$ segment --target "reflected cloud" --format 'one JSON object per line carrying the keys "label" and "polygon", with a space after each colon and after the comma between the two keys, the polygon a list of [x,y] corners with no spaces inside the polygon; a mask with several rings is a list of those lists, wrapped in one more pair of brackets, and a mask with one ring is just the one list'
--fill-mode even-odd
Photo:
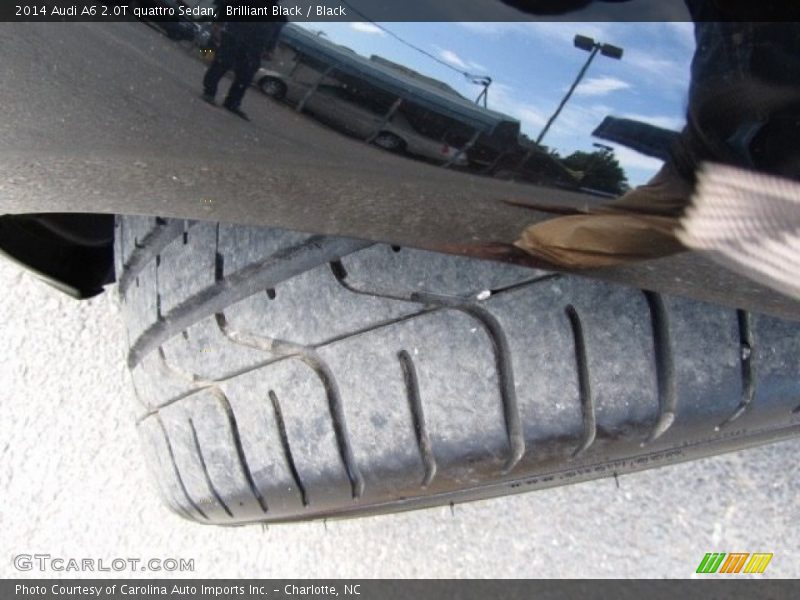
{"label": "reflected cloud", "polygon": [[676,88],[686,88],[689,70],[688,62],[681,63],[674,60],[655,55],[648,52],[633,48],[628,51],[624,59],[627,65],[634,68],[651,80],[657,79],[660,85]]}
{"label": "reflected cloud", "polygon": [[675,39],[680,42],[684,49],[692,52],[695,50],[696,44],[694,32],[694,23],[690,22],[667,22],[665,24],[672,33]]}
{"label": "reflected cloud", "polygon": [[368,22],[350,22],[350,28],[361,33],[383,36],[387,34],[380,28],[372,23]]}
{"label": "reflected cloud", "polygon": [[493,109],[519,119],[522,125],[522,129],[531,133],[540,129],[547,122],[547,115],[537,106],[531,103],[518,99],[516,90],[513,87],[499,82],[494,82],[491,89],[492,97],[491,103]]}
{"label": "reflected cloud", "polygon": [[585,96],[602,96],[610,94],[617,91],[632,89],[632,85],[627,82],[617,78],[609,76],[602,76],[600,77],[592,77],[587,79],[576,88],[575,94]]}
{"label": "reflected cloud", "polygon": [[446,62],[461,69],[468,70],[466,69],[481,71],[487,71],[486,67],[476,62],[464,59],[455,52],[449,49],[437,48],[438,50],[439,57]]}
{"label": "reflected cloud", "polygon": [[[626,171],[630,176],[630,171],[638,170],[647,172],[648,178],[658,170],[664,162],[656,158],[650,157],[618,144],[610,143],[609,145],[614,148],[615,156]],[[645,181],[640,181],[639,184]]]}
{"label": "reflected cloud", "polygon": [[540,21],[536,22],[462,22],[457,25],[475,33],[488,36],[500,37],[512,34],[530,36],[542,41],[550,41],[554,43],[552,48],[559,52],[563,49],[565,53],[572,51],[572,42],[576,32],[607,42],[615,43],[617,37],[613,31],[614,24],[610,23],[584,22],[553,22]]}

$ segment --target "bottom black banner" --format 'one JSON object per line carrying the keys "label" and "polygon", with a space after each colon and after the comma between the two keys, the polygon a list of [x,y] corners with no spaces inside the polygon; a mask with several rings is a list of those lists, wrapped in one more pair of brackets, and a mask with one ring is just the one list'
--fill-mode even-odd
{"label": "bottom black banner", "polygon": [[493,600],[579,598],[655,600],[679,598],[726,599],[750,598],[769,599],[800,598],[800,582],[789,580],[737,580],[720,578],[712,580],[582,580],[570,581],[548,580],[266,580],[137,580],[133,579],[63,580],[0,580],[0,596],[3,600],[22,599],[84,600],[183,599],[200,600],[237,599],[250,600],[302,598],[306,600],[350,597],[354,600],[428,599]]}

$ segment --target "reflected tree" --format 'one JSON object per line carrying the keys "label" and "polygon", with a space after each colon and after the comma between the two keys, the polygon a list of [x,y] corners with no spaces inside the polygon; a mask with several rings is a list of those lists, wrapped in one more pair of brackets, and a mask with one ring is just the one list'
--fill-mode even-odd
{"label": "reflected tree", "polygon": [[621,195],[630,189],[626,175],[619,162],[612,151],[604,150],[593,152],[577,151],[562,159],[562,164],[572,171],[579,175],[581,187],[588,188],[617,195]]}

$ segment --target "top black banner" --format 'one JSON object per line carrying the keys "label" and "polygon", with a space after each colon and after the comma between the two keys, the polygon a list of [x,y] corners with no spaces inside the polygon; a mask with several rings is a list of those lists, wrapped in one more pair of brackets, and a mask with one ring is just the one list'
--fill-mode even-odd
{"label": "top black banner", "polygon": [[800,21],[800,3],[783,0],[607,0],[183,0],[12,0],[0,2],[0,21],[9,22],[60,21],[122,21],[140,19],[158,21],[270,21],[279,20],[319,22],[326,21],[431,22],[598,21],[629,22],[700,21],[741,21],[745,22]]}

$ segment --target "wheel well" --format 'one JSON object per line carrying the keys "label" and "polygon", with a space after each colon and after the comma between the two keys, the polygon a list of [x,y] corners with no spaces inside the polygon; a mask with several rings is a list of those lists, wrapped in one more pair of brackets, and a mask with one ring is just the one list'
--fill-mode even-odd
{"label": "wheel well", "polygon": [[102,286],[114,281],[113,251],[114,215],[44,213],[46,214],[4,215],[0,217],[0,253],[27,269],[50,284],[76,298],[88,298],[103,292]]}

